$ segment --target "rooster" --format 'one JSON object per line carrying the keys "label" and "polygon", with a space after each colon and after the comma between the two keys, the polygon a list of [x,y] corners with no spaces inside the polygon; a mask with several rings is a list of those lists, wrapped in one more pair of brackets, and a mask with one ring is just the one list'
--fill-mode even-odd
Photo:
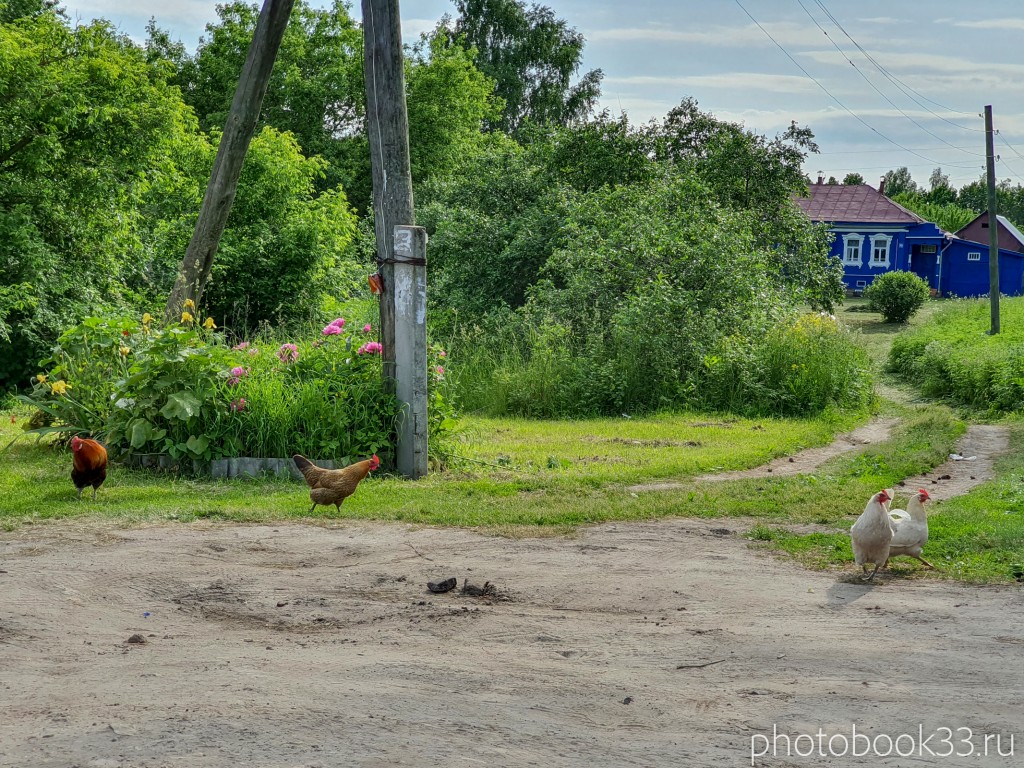
{"label": "rooster", "polygon": [[93,487],[93,500],[95,500],[97,491],[106,479],[108,459],[106,450],[103,445],[93,439],[82,439],[76,435],[72,439],[70,445],[73,455],[73,465],[71,477],[78,491],[78,497],[80,501],[84,488],[89,486]]}
{"label": "rooster", "polygon": [[872,496],[863,512],[851,528],[851,541],[856,563],[867,573],[867,563],[873,563],[875,567],[866,580],[871,580],[876,574],[880,567],[887,562],[893,534],[892,522],[885,505],[891,499],[885,489]]}
{"label": "rooster", "polygon": [[915,558],[929,568],[935,567],[921,557],[922,549],[928,538],[927,514],[924,508],[924,503],[930,499],[928,492],[922,488],[908,500],[907,510],[896,509],[890,510],[890,515],[893,519],[892,523],[894,531],[889,550],[889,557],[905,555]]}
{"label": "rooster", "polygon": [[310,513],[314,511],[316,506],[334,504],[339,512],[341,503],[355,491],[359,483],[372,471],[378,469],[380,462],[377,456],[350,465],[342,469],[331,470],[318,467],[305,457],[297,454],[291,457],[310,488],[310,498],[313,503]]}

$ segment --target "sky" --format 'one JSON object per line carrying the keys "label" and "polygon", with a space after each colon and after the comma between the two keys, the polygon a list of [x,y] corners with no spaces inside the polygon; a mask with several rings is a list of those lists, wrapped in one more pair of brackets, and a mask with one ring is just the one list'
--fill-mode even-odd
{"label": "sky", "polygon": [[[985,162],[984,105],[993,105],[998,178],[1024,185],[1024,4],[1017,0],[932,0],[928,3],[891,0],[549,0],[542,2],[586,37],[583,70],[603,70],[601,107],[616,115],[624,111],[634,125],[661,118],[687,96],[695,98],[703,110],[772,137],[794,122],[812,129],[821,152],[808,158],[804,169],[812,179],[857,172],[874,185],[885,171],[907,165],[916,181],[925,187],[936,166],[958,187],[983,176]],[[65,0],[62,4],[73,22],[104,18],[141,43],[149,17],[193,52],[207,24],[216,20],[215,2],[195,0]],[[406,42],[432,27],[443,14],[455,12],[449,0],[403,0],[400,10]],[[311,6],[326,7],[330,0],[311,0]],[[357,2],[351,14],[359,19]]]}

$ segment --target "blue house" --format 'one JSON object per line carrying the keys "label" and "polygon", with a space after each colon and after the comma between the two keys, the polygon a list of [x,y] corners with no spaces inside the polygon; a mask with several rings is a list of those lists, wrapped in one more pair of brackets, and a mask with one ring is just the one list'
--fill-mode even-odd
{"label": "blue house", "polygon": [[[981,214],[954,235],[947,236],[947,244],[942,253],[942,272],[940,279],[943,295],[968,296],[980,296],[989,294],[989,248],[988,239],[989,217],[987,213]],[[999,292],[1006,295],[1024,295],[1024,235],[1005,217],[997,215],[997,233],[999,260]]]}
{"label": "blue house", "polygon": [[[961,236],[975,236],[975,221],[955,236],[944,232],[939,227],[896,203],[869,185],[825,185],[819,177],[818,183],[810,185],[809,196],[794,199],[813,222],[827,224],[835,236],[832,246],[832,255],[841,260],[844,267],[844,281],[849,291],[860,294],[880,273],[897,270],[913,272],[927,282],[935,295],[978,296],[988,294],[988,246]],[[1000,293],[1021,296],[1024,291],[1024,235],[1020,236],[1021,251],[1000,248]]]}

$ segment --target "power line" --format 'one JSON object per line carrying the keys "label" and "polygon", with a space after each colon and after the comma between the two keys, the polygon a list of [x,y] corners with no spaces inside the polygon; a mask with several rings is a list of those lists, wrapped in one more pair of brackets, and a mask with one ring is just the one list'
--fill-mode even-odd
{"label": "power line", "polygon": [[[845,111],[878,136],[902,150],[933,164],[941,165],[943,164],[906,147],[877,130],[854,112],[835,96],[818,80],[805,69],[750,13],[739,0],[733,0],[751,20],[801,72],[811,80]],[[948,164],[954,167],[960,167],[964,168],[971,167],[966,165]]]}
{"label": "power line", "polygon": [[915,119],[905,112],[870,80],[866,75],[847,55],[810,12],[804,4],[803,0],[797,0],[805,13],[846,61],[855,69],[862,79],[866,82],[895,109],[912,123],[926,133],[946,145],[975,156],[984,157],[984,154],[957,147],[936,134],[919,123]]}
{"label": "power line", "polygon": [[816,3],[830,19],[854,45],[876,68],[881,73],[916,103],[935,117],[949,124],[966,131],[985,133],[983,129],[972,128],[958,124],[939,115],[916,99],[913,94],[951,113],[972,116],[973,113],[956,110],[928,98],[903,82],[884,67],[855,40],[828,9],[821,0],[815,0]]}

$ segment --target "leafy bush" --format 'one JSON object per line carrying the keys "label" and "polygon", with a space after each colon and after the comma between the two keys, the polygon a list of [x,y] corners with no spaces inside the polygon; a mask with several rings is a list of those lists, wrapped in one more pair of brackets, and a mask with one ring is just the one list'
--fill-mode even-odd
{"label": "leafy bush", "polygon": [[990,306],[987,300],[959,300],[947,302],[925,325],[902,333],[894,340],[888,360],[888,370],[920,388],[925,395],[949,398],[961,404],[994,412],[1024,412],[1024,298],[1003,298],[1001,302],[1001,332],[994,336],[988,335],[990,323]]}
{"label": "leafy bush", "polygon": [[[398,403],[381,381],[380,350],[369,324],[347,331],[341,318],[313,337],[282,343],[268,336],[230,346],[208,317],[203,323],[188,306],[180,322],[160,329],[148,314],[140,320],[122,317],[90,318],[63,334],[45,373],[38,375],[28,400],[46,412],[54,422],[47,430],[87,432],[104,438],[115,453],[152,453],[206,460],[230,456],[283,457],[298,452],[324,459],[352,460],[378,452],[386,462],[393,454],[391,446],[399,414]],[[437,430],[450,428],[450,400],[445,395],[444,371],[436,364],[431,373]]]}
{"label": "leafy bush", "polygon": [[923,306],[930,296],[930,289],[927,282],[911,272],[893,271],[884,273],[875,278],[865,290],[863,296],[868,299],[871,309],[881,313],[886,322],[897,323],[905,323]]}

